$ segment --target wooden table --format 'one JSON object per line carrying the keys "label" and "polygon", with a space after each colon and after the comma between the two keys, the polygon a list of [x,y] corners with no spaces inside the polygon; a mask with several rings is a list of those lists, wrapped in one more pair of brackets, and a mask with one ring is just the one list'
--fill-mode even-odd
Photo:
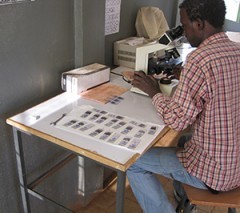
{"label": "wooden table", "polygon": [[[49,124],[61,116],[65,112],[69,110],[76,105],[87,104],[99,107],[105,110],[140,119],[143,121],[149,121],[155,123],[163,123],[156,113],[151,103],[151,98],[128,91],[121,96],[124,98],[123,102],[118,105],[108,104],[103,105],[93,101],[84,99],[77,95],[67,93],[63,93],[51,99],[23,112],[8,119],[7,118],[7,123],[13,127],[14,142],[15,146],[22,199],[24,210],[25,213],[30,212],[30,207],[28,193],[32,192],[26,180],[26,172],[24,162],[24,155],[22,145],[22,139],[21,134],[31,134],[46,140],[72,152],[75,154],[86,157],[116,171],[117,173],[117,192],[116,199],[117,203],[116,208],[117,213],[123,212],[124,208],[124,196],[126,175],[126,171],[140,156],[140,154],[131,154],[127,152],[120,152],[124,159],[114,160],[114,153],[118,153],[118,149],[111,150],[112,154],[110,155],[107,147],[99,152],[88,148],[87,143],[88,139],[68,133],[52,128]],[[177,138],[179,137],[180,133],[165,127],[158,136],[151,146],[175,146]],[[113,75],[111,81],[113,83],[120,84],[125,87],[130,87],[126,83],[124,84],[120,77]]]}

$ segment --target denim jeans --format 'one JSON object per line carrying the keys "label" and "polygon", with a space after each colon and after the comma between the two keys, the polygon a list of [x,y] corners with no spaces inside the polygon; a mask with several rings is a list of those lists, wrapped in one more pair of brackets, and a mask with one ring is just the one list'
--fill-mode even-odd
{"label": "denim jeans", "polygon": [[172,204],[168,200],[167,196],[159,180],[155,174],[158,174],[165,177],[202,189],[206,189],[205,184],[197,178],[188,173],[177,158],[176,153],[177,148],[168,148],[156,147],[150,149],[133,164],[127,171],[127,175],[130,185],[135,196],[144,212],[145,213],[171,213],[176,212]]}

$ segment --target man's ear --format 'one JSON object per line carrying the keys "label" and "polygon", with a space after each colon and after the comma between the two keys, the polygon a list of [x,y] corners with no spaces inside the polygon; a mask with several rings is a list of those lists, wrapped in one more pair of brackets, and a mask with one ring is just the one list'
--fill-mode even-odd
{"label": "man's ear", "polygon": [[205,22],[201,19],[197,18],[199,19],[194,20],[194,26],[196,29],[200,31],[204,29],[205,25]]}

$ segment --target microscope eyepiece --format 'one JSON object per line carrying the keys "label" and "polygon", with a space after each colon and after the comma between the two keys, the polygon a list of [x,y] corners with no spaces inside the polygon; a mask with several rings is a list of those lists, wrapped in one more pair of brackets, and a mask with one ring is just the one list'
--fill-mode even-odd
{"label": "microscope eyepiece", "polygon": [[180,25],[167,31],[163,34],[163,36],[159,39],[159,43],[162,44],[168,45],[169,44],[173,41],[181,37],[182,36],[184,31],[182,26]]}

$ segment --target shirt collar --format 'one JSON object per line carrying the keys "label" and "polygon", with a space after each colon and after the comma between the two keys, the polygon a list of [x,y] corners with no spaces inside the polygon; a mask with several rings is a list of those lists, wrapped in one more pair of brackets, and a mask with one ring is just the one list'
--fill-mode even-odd
{"label": "shirt collar", "polygon": [[216,33],[206,39],[201,43],[199,47],[205,46],[210,44],[222,42],[225,40],[229,40],[229,39],[225,32],[218,32],[220,33]]}

